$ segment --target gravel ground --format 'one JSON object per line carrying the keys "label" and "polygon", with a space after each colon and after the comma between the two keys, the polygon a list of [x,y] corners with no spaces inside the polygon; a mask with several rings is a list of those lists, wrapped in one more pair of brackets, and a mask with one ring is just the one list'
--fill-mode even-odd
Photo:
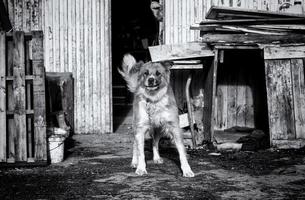
{"label": "gravel ground", "polygon": [[164,159],[164,164],[158,165],[152,162],[152,154],[148,147],[146,153],[148,175],[142,177],[135,175],[134,170],[130,168],[132,138],[130,134],[117,134],[95,135],[75,135],[66,145],[66,158],[63,162],[42,167],[30,168],[0,168],[0,199],[244,199],[305,199],[305,150],[275,150],[269,149],[256,152],[224,152],[214,155],[210,155],[215,151],[210,151],[204,148],[188,151],[190,164],[196,175],[194,178],[184,178],[179,167],[178,153],[172,148],[161,148],[161,155]]}

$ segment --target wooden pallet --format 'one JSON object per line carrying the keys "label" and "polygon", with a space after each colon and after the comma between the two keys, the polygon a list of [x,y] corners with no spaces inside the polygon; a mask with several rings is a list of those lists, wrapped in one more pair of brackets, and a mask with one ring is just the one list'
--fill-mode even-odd
{"label": "wooden pallet", "polygon": [[43,34],[40,30],[29,33],[18,31],[11,34],[0,33],[0,124],[1,128],[0,135],[0,164],[6,164],[19,165],[20,163],[33,165],[33,163],[46,163],[47,159],[46,121],[45,104],[45,75],[43,51]]}

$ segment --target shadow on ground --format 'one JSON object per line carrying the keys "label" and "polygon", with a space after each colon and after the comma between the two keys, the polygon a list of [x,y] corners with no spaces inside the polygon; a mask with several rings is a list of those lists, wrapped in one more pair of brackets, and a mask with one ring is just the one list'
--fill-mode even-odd
{"label": "shadow on ground", "polygon": [[43,167],[31,168],[0,169],[0,199],[305,199],[305,149],[284,151],[272,150],[267,150],[256,152],[236,152],[222,153],[218,156],[208,155],[212,152],[205,149],[189,151],[189,162],[197,177],[192,178],[184,178],[179,167],[178,153],[174,150],[165,148],[161,149],[161,155],[166,162],[161,165],[153,164],[151,151],[146,151],[148,175],[140,177],[134,174],[134,169],[130,169],[132,138],[130,134],[108,134],[104,135],[77,135],[73,136],[72,144],[67,151],[67,157],[64,162]]}

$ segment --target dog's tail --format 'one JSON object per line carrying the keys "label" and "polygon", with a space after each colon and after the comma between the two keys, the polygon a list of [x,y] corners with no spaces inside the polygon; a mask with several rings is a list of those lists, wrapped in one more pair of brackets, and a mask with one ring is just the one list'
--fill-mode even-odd
{"label": "dog's tail", "polygon": [[122,70],[120,69],[118,69],[119,74],[120,73],[127,83],[127,88],[128,86],[129,91],[134,93],[137,89],[138,82],[137,84],[138,75],[140,68],[143,63],[144,62],[141,62],[137,63],[135,59],[132,55],[128,54],[125,54],[123,58],[122,65]]}

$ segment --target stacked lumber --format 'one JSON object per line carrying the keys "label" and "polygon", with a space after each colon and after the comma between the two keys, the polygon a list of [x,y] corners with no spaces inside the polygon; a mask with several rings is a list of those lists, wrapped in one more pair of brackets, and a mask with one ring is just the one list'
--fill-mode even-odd
{"label": "stacked lumber", "polygon": [[247,43],[266,43],[279,42],[283,43],[300,42],[304,42],[305,38],[305,15],[281,13],[246,9],[212,6],[206,16],[206,20],[191,26],[191,30],[200,30],[200,34],[202,42],[222,42]]}

